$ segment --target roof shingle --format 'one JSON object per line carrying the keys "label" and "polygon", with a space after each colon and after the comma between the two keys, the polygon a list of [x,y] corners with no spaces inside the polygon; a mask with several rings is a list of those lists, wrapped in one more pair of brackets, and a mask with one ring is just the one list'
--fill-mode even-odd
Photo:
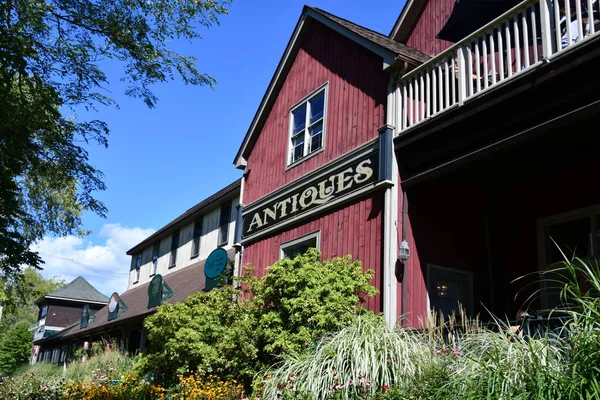
{"label": "roof shingle", "polygon": [[395,41],[380,33],[364,27],[315,7],[307,6],[309,8],[345,27],[346,28],[370,41],[395,53],[400,57],[408,59],[417,63],[423,63],[430,59],[430,56],[425,54],[418,50],[404,44]]}
{"label": "roof shingle", "polygon": [[[62,288],[43,297],[46,298],[56,298],[81,301],[86,302],[96,302],[103,303],[108,301],[108,298],[96,289],[86,280],[80,276]],[[40,302],[43,298],[37,301]]]}

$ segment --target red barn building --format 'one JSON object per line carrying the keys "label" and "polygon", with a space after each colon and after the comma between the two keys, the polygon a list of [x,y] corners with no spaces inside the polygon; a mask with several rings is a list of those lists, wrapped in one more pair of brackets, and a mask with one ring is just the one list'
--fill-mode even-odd
{"label": "red barn building", "polygon": [[[525,283],[511,283],[515,278],[543,270],[559,259],[560,253],[552,243],[554,239],[566,253],[588,258],[597,257],[600,250],[600,186],[593,177],[600,164],[594,127],[600,99],[598,72],[599,39],[597,33],[595,2],[571,4],[548,0],[455,3],[451,0],[412,0],[407,3],[388,37],[311,7],[306,6],[233,163],[244,171],[240,202],[243,206],[242,265],[252,264],[261,272],[280,258],[311,247],[319,247],[324,258],[349,254],[376,272],[374,284],[380,292],[367,306],[384,314],[391,325],[403,314],[407,325],[416,326],[431,308],[450,314],[460,301],[471,314],[513,315],[531,291],[514,298]],[[557,299],[546,289],[531,307],[542,309],[553,306]],[[402,256],[408,246],[411,255]]]}

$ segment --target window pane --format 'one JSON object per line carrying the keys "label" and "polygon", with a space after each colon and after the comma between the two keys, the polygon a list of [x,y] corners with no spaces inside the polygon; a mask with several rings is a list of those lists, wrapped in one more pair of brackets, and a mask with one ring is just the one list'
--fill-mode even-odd
{"label": "window pane", "polygon": [[157,260],[159,256],[159,244],[155,244],[153,247],[152,258],[152,260]]}
{"label": "window pane", "polygon": [[317,244],[317,239],[314,237],[302,242],[283,248],[283,254],[285,258],[293,259],[298,255],[303,254],[310,248],[316,248]]}
{"label": "window pane", "polygon": [[136,258],[136,268],[140,268],[142,264],[142,254],[138,254]]}
{"label": "window pane", "polygon": [[177,249],[179,246],[179,231],[173,232],[171,245],[171,250]]}
{"label": "window pane", "polygon": [[193,231],[192,250],[191,257],[195,257],[198,256],[200,248],[200,238],[202,233],[202,229],[203,221],[202,219],[195,221]]}
{"label": "window pane", "polygon": [[546,228],[545,236],[546,258],[546,264],[552,264],[565,260],[560,251],[564,252],[565,256],[569,259],[573,257],[585,258],[591,255],[591,218],[586,217],[553,225]]}
{"label": "window pane", "polygon": [[311,137],[310,142],[310,147],[309,152],[311,152],[320,148],[321,148],[322,144],[322,136],[323,125],[322,123],[318,123],[312,128],[311,129],[310,133]]}
{"label": "window pane", "polygon": [[229,203],[221,206],[220,223],[220,232],[219,245],[227,243],[229,238],[228,239],[229,226],[231,211],[231,204]]}
{"label": "window pane", "polygon": [[322,92],[310,101],[310,124],[311,124],[323,118],[324,110],[324,92]]}
{"label": "window pane", "polygon": [[306,104],[303,104],[302,106],[297,109],[293,112],[293,134],[297,134],[305,129],[306,121]]}
{"label": "window pane", "polygon": [[293,150],[292,151],[292,162],[299,159],[300,158],[304,155],[304,135],[302,134],[292,139]]}

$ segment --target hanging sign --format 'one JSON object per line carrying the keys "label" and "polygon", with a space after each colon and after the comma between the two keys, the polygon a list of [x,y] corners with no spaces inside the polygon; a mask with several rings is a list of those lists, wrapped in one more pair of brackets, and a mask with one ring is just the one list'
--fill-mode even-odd
{"label": "hanging sign", "polygon": [[89,305],[87,303],[82,309],[80,324],[80,328],[83,329],[87,327],[88,325],[96,320],[96,318],[94,314],[90,309]]}
{"label": "hanging sign", "polygon": [[359,157],[354,157],[347,161],[343,161],[341,165],[335,166],[325,173],[318,175],[306,182],[300,184],[295,188],[255,206],[244,212],[243,221],[243,237],[248,238],[275,226],[282,225],[296,216],[307,214],[316,209],[325,207],[329,204],[344,197],[348,197],[353,193],[379,180],[379,157],[376,151],[371,152]]}
{"label": "hanging sign", "polygon": [[204,268],[204,272],[207,279],[214,279],[224,272],[227,265],[228,260],[228,256],[226,250],[222,248],[218,248],[212,251],[205,262]]}
{"label": "hanging sign", "polygon": [[115,291],[109,298],[108,307],[108,321],[113,320],[123,313],[127,310],[127,306],[124,302]]}
{"label": "hanging sign", "polygon": [[148,308],[156,307],[162,304],[168,299],[174,295],[172,290],[163,279],[162,274],[156,274],[149,284],[148,289]]}

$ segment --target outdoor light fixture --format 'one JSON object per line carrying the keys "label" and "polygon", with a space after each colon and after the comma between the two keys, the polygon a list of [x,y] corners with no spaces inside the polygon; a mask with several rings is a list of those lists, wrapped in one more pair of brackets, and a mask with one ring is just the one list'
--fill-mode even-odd
{"label": "outdoor light fixture", "polygon": [[398,258],[402,261],[406,261],[409,257],[410,253],[410,249],[407,241],[403,240],[399,248],[399,253]]}

